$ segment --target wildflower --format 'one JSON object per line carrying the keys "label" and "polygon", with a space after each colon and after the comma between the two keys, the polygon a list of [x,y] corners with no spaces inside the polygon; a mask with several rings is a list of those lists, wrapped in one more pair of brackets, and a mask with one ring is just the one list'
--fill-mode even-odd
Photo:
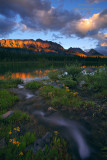
{"label": "wildflower", "polygon": [[17,146],[18,148],[20,144],[20,142],[19,141],[16,142]]}
{"label": "wildflower", "polygon": [[78,95],[78,92],[74,92],[73,94],[74,96]]}
{"label": "wildflower", "polygon": [[66,91],[69,92],[71,90],[68,88],[66,88]]}
{"label": "wildflower", "polygon": [[56,80],[57,83],[60,81]]}
{"label": "wildflower", "polygon": [[12,139],[10,139],[9,142],[12,142]]}
{"label": "wildflower", "polygon": [[66,89],[69,89],[69,87],[65,86]]}
{"label": "wildflower", "polygon": [[20,127],[17,127],[17,131],[20,132]]}
{"label": "wildflower", "polygon": [[58,135],[58,131],[54,131],[54,134],[57,135]]}
{"label": "wildflower", "polygon": [[16,142],[17,141],[13,140],[13,144],[16,144]]}
{"label": "wildflower", "polygon": [[19,155],[23,156],[23,152],[20,152]]}
{"label": "wildflower", "polygon": [[11,133],[13,132],[9,131],[9,135],[13,134]]}
{"label": "wildflower", "polygon": [[18,129],[14,128],[15,131]]}
{"label": "wildflower", "polygon": [[20,127],[16,127],[15,129],[14,127],[14,130],[20,132]]}

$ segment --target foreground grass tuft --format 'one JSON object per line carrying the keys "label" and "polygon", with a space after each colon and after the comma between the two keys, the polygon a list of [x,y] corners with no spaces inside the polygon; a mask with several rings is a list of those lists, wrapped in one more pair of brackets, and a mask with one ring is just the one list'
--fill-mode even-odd
{"label": "foreground grass tuft", "polygon": [[15,102],[19,100],[19,98],[5,89],[1,90],[0,91],[0,114],[4,113],[9,110],[10,106],[11,108],[13,104],[14,105]]}
{"label": "foreground grass tuft", "polygon": [[40,82],[36,81],[34,81],[27,83],[25,86],[26,88],[31,89],[38,89],[43,86],[42,82],[38,81]]}
{"label": "foreground grass tuft", "polygon": [[44,96],[47,100],[51,100],[49,102],[52,106],[56,107],[65,106],[76,107],[80,107],[82,103],[82,101],[78,95],[76,94],[78,93],[72,92],[71,93],[68,87],[62,88],[64,89],[60,88],[53,88],[52,86],[48,85],[41,88],[41,95]]}

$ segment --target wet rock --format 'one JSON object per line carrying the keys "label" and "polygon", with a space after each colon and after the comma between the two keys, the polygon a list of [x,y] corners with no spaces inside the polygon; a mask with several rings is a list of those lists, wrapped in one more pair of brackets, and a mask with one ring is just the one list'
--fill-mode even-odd
{"label": "wet rock", "polygon": [[23,89],[24,87],[24,85],[20,85],[19,83],[18,87],[19,89]]}
{"label": "wet rock", "polygon": [[47,132],[42,138],[35,141],[34,144],[33,153],[36,154],[38,150],[39,151],[41,149],[43,151],[45,147],[45,145],[48,145],[49,146],[51,139],[51,133],[49,132]]}
{"label": "wet rock", "polygon": [[49,111],[56,111],[53,107],[49,107],[48,110]]}
{"label": "wet rock", "polygon": [[29,151],[32,147],[33,149],[33,153],[35,154],[40,150],[42,150],[43,151],[45,147],[45,145],[48,145],[49,147],[51,140],[51,134],[52,133],[48,132],[40,139],[41,138],[38,139],[32,144],[27,147],[26,146],[25,152]]}
{"label": "wet rock", "polygon": [[52,133],[48,132],[42,137],[42,141],[45,142],[43,143],[49,145],[50,143],[51,138],[51,134]]}
{"label": "wet rock", "polygon": [[0,149],[7,147],[6,146],[6,142],[5,138],[2,138],[0,141]]}
{"label": "wet rock", "polygon": [[85,83],[84,79],[83,81],[80,81],[79,83],[79,87],[82,88]]}
{"label": "wet rock", "polygon": [[9,111],[1,116],[3,117],[1,118],[6,119],[12,115],[13,115],[14,111]]}
{"label": "wet rock", "polygon": [[29,146],[25,148],[25,152],[28,152],[30,150],[32,150],[30,149],[34,147],[34,144],[33,144],[29,145]]}

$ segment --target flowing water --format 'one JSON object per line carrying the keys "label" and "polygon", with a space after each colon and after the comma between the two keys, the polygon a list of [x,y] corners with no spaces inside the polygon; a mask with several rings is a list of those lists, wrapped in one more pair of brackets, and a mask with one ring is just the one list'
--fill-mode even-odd
{"label": "flowing water", "polygon": [[[30,113],[38,118],[38,121],[44,125],[48,128],[54,131],[56,128],[62,136],[63,136],[70,142],[74,149],[74,153],[78,158],[78,160],[84,160],[88,159],[93,160],[97,160],[97,159],[92,157],[93,148],[92,150],[92,148],[87,141],[87,136],[90,136],[90,132],[83,126],[78,122],[74,120],[67,118],[66,119],[67,115],[65,115],[59,112],[55,111],[44,111],[43,108],[41,110],[35,109],[32,110],[31,107],[32,107],[30,104],[29,109]],[[24,88],[25,83],[34,80],[39,80],[48,79],[48,73],[51,71],[48,69],[33,69],[33,71],[21,72],[17,70],[17,72],[13,72],[12,75],[12,77],[22,78],[24,81],[24,85],[18,85],[18,88],[13,88],[12,91],[17,93],[21,99],[22,99],[26,102],[28,100],[35,98],[36,94],[31,91],[27,89]],[[0,74],[0,78],[3,79],[4,77],[4,73]],[[82,70],[86,70],[84,66],[82,69]],[[96,70],[95,68],[94,71]]]}
{"label": "flowing water", "polygon": [[[40,110],[36,109],[36,108],[32,110],[31,107],[33,106],[29,106],[30,114],[34,115],[42,125],[47,126],[45,127],[52,131],[58,130],[60,134],[61,135],[66,138],[69,143],[73,146],[74,150],[74,154],[77,158],[79,160],[84,160],[88,159],[92,160],[92,147],[88,144],[87,139],[88,138],[85,138],[90,136],[90,132],[83,126],[78,122],[72,119],[66,118],[68,116],[58,111],[49,111],[48,109],[44,111],[44,110],[42,107]],[[12,91],[16,92],[20,97],[21,98],[25,101],[27,101],[29,98],[29,101],[33,99],[37,95],[29,90],[24,88],[24,85],[18,85],[18,88],[14,88]]]}

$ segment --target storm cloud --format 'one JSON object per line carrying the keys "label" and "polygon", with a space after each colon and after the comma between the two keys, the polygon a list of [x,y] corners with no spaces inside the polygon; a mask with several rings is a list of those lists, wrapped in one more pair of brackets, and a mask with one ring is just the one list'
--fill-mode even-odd
{"label": "storm cloud", "polygon": [[4,36],[8,35],[14,31],[15,31],[18,26],[16,22],[9,20],[11,19],[0,18],[0,37],[6,37]]}

